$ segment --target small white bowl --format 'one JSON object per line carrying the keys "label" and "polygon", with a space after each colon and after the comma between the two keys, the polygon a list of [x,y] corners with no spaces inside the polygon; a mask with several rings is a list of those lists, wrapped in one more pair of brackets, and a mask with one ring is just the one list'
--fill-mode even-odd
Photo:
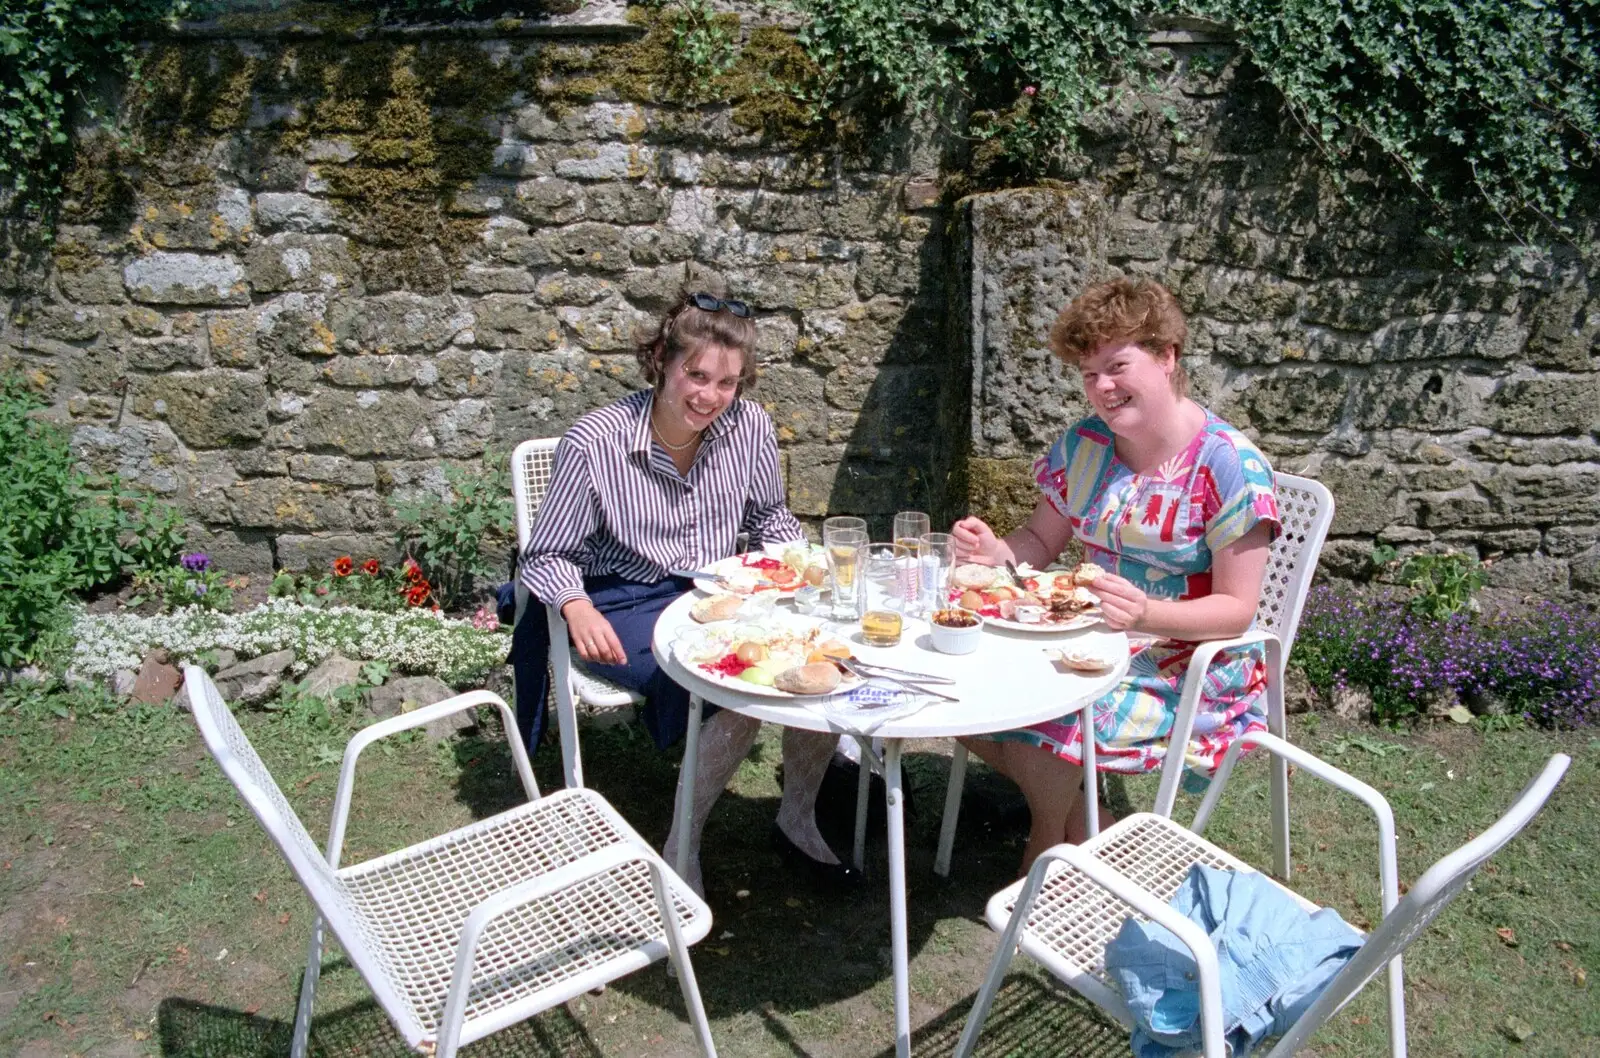
{"label": "small white bowl", "polygon": [[[953,607],[937,611],[928,618],[931,640],[935,649],[943,653],[957,655],[972,653],[977,649],[983,632],[984,619],[980,614],[964,609]],[[972,624],[959,627],[941,623],[937,617],[950,614],[958,614],[971,620]]]}

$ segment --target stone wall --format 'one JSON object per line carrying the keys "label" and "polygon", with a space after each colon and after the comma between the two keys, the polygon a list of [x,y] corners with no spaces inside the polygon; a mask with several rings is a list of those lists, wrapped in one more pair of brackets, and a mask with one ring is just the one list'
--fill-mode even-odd
{"label": "stone wall", "polygon": [[905,128],[885,127],[845,152],[804,149],[799,112],[750,87],[799,53],[782,30],[754,27],[718,106],[674,101],[695,88],[675,83],[669,34],[637,16],[604,22],[586,7],[581,21],[480,27],[474,32],[394,32],[237,16],[150,49],[151,87],[123,107],[142,154],[121,153],[104,137],[85,137],[56,246],[29,267],[14,253],[0,280],[12,304],[0,336],[0,357],[24,365],[90,465],[169,497],[207,528],[205,543],[230,570],[319,567],[333,554],[389,550],[390,502],[411,490],[444,488],[441,464],[506,453],[522,438],[560,434],[577,416],[639,386],[631,338],[671,303],[680,287],[719,284],[759,308],[761,378],[753,393],[775,417],[792,508],[805,519],[842,509],[877,515],[932,502],[928,481],[945,275],[937,154]]}
{"label": "stone wall", "polygon": [[1151,275],[1172,287],[1189,316],[1192,337],[1185,359],[1197,398],[1256,439],[1280,469],[1319,478],[1336,494],[1337,514],[1322,564],[1331,572],[1367,577],[1374,542],[1407,550],[1456,548],[1491,560],[1490,585],[1529,595],[1600,592],[1600,317],[1592,231],[1585,252],[1570,245],[1534,247],[1438,239],[1412,207],[1359,187],[1337,195],[1258,85],[1239,82],[1236,68],[1216,62],[1214,46],[1174,46],[1165,102],[1179,107],[1180,138],[1160,123],[1131,119],[1105,127],[1084,158],[1078,178],[1051,186],[974,196],[962,201],[956,226],[970,314],[968,495],[971,506],[1004,527],[1017,523],[1036,500],[1027,468],[1066,424],[1087,411],[1075,375],[1049,356],[1045,338],[1056,313],[1086,283],[1115,274]]}
{"label": "stone wall", "polygon": [[628,339],[685,284],[722,282],[758,307],[762,379],[755,393],[777,420],[791,504],[802,517],[927,507],[946,517],[970,506],[1007,528],[1033,503],[1025,466],[1082,407],[1075,382],[1043,349],[1049,320],[1082,284],[1115,271],[1152,274],[1171,284],[1193,319],[1189,364],[1198,396],[1258,439],[1279,466],[1325,479],[1340,500],[1328,568],[1360,575],[1373,541],[1496,554],[1495,582],[1523,591],[1600,590],[1600,383],[1593,261],[1575,248],[1464,244],[1429,237],[1427,217],[1360,184],[1338,195],[1263,88],[1241,80],[1229,46],[1178,32],[1158,41],[1161,98],[1099,120],[1081,157],[1051,186],[949,199],[962,182],[963,145],[892,122],[834,141],[764,86],[804,60],[783,30],[747,19],[739,65],[712,90],[684,80],[666,31],[612,3],[547,21],[421,31],[241,14],[151,46],[148,85],[124,101],[127,141],[86,134],[54,247],[1,260],[0,358],[27,371],[90,464],[178,501],[205,529],[204,542],[229,569],[308,568],[338,553],[385,549],[396,497],[443,486],[441,467],[562,431],[576,416],[638,385]]}

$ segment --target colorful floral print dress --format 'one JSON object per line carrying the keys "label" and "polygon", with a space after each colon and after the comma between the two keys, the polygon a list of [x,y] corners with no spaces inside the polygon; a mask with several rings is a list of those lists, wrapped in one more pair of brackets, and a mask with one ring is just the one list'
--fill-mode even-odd
{"label": "colorful floral print dress", "polygon": [[[1184,451],[1151,474],[1135,474],[1115,456],[1111,431],[1099,417],[1089,417],[1070,427],[1035,464],[1035,477],[1050,506],[1070,521],[1074,536],[1084,544],[1087,559],[1127,579],[1155,599],[1192,599],[1210,594],[1212,556],[1265,521],[1276,535],[1279,523],[1272,470],[1264,455],[1242,434],[1207,411],[1205,425]],[[1124,681],[1092,705],[1100,771],[1145,773],[1161,766],[1194,643],[1161,639],[1135,653]],[[1210,773],[1234,739],[1251,730],[1265,730],[1265,665],[1258,648],[1220,653],[1210,669],[1185,758],[1190,767]],[[1077,764],[1081,762],[1079,718],[1077,714],[993,737],[1031,742]]]}

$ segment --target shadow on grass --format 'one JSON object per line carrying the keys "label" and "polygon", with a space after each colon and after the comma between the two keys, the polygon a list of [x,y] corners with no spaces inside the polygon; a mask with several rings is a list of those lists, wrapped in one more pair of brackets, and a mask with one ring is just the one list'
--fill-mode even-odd
{"label": "shadow on grass", "polygon": [[[158,1010],[159,1041],[163,1058],[283,1058],[291,1051],[292,1023],[185,999],[169,998],[162,1001]],[[416,1052],[408,1047],[377,1003],[369,999],[314,1017],[309,1052],[311,1058],[330,1058],[335,1055],[360,1055],[364,1058],[415,1058]],[[599,1058],[601,1054],[581,1024],[561,1006],[526,1020],[469,1046],[464,1052],[476,1058],[524,1058],[535,1054]]]}
{"label": "shadow on grass", "polygon": [[[986,1018],[974,1054],[980,1058],[1015,1056],[1042,1058],[1126,1058],[1129,1046],[1129,1032],[1099,1012],[1094,1005],[1066,988],[1052,986],[1031,976],[1014,973],[1005,979]],[[912,1033],[912,1054],[927,1056],[953,1055],[971,1008],[970,999]],[[891,1045],[873,1058],[892,1058],[896,1050]]]}

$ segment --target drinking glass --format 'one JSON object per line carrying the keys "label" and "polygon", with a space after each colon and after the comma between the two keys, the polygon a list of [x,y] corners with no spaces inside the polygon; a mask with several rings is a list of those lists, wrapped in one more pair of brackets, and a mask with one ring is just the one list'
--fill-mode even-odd
{"label": "drinking glass", "polygon": [[950,534],[929,532],[919,537],[918,550],[918,565],[920,604],[925,613],[930,613],[947,605],[948,601],[950,577],[955,563],[954,541]]}
{"label": "drinking glass", "polygon": [[860,615],[861,582],[860,573],[861,558],[868,539],[865,529],[824,525],[824,543],[827,559],[832,613],[836,620],[856,621]]}
{"label": "drinking glass", "polygon": [[867,533],[867,524],[865,520],[859,517],[851,516],[832,516],[825,519],[823,523],[823,543],[827,544],[831,531],[857,531]]}
{"label": "drinking glass", "polygon": [[904,511],[896,514],[894,518],[892,538],[895,543],[905,546],[915,552],[922,536],[930,532],[931,526],[930,518],[926,513],[911,511]]}
{"label": "drinking glass", "polygon": [[[880,542],[866,545],[862,550],[861,570],[862,588],[859,600],[863,637],[871,645],[890,646],[898,642],[902,624],[902,616],[914,602],[916,556],[912,549],[894,543]],[[912,585],[913,596],[909,601],[906,594],[908,583]]]}

